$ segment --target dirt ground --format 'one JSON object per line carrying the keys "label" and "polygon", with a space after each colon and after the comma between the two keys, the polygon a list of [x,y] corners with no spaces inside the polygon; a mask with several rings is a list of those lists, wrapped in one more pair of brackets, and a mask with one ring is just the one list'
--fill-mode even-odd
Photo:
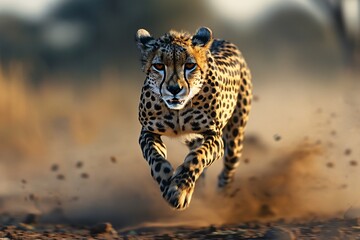
{"label": "dirt ground", "polygon": [[[58,224],[53,224],[21,223],[6,225],[2,225],[0,231],[0,239],[94,239],[260,239],[276,239],[280,240],[303,239],[336,239],[340,240],[347,239],[360,239],[360,218],[352,218],[348,219],[340,218],[335,218],[319,220],[315,218],[306,222],[298,221],[288,222],[283,220],[267,222],[244,222],[240,224],[212,225],[205,227],[177,226],[170,227],[161,226],[145,227],[140,227],[128,229],[123,229],[114,227],[109,223],[100,223],[93,226],[64,225]],[[33,216],[27,216],[27,222]]]}

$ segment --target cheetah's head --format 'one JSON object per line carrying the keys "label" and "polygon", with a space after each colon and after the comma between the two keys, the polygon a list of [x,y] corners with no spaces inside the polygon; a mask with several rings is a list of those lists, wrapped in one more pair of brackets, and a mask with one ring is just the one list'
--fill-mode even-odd
{"label": "cheetah's head", "polygon": [[209,51],[212,41],[212,33],[209,28],[203,27],[198,29],[193,36],[184,32],[171,31],[158,39],[154,39],[149,32],[143,29],[138,30],[136,36],[137,44],[141,51],[142,70],[148,75],[144,83],[149,85],[154,93],[160,96],[169,109],[181,110],[200,90],[205,80],[205,74],[208,66],[207,61]]}

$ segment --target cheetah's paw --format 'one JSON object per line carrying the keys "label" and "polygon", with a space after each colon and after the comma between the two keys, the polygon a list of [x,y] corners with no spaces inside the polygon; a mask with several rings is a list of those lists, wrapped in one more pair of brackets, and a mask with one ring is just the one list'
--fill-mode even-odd
{"label": "cheetah's paw", "polygon": [[175,183],[177,182],[172,182],[169,187],[165,190],[163,196],[171,206],[178,210],[182,210],[186,209],[189,205],[191,200],[194,189],[194,186],[188,187],[184,186],[186,185]]}

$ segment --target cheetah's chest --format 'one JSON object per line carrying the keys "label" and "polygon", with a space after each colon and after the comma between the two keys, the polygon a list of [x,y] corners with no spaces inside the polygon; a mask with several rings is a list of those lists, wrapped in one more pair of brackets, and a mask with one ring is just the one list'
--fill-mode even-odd
{"label": "cheetah's chest", "polygon": [[149,98],[142,96],[141,102],[139,108],[139,118],[140,122],[144,128],[151,132],[171,137],[190,134],[192,133],[199,134],[209,131],[216,131],[221,130],[229,118],[235,106],[234,98],[226,98],[225,96],[229,95],[228,93],[219,91],[221,93],[216,96],[210,92],[207,94],[201,94],[197,95],[186,105],[184,109],[178,110],[172,110],[168,108],[160,98],[156,96],[152,96]]}

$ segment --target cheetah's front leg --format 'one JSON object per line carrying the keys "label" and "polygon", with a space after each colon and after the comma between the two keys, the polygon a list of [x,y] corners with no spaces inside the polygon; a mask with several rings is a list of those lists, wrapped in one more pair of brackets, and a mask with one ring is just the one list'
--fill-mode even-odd
{"label": "cheetah's front leg", "polygon": [[168,189],[169,181],[173,174],[173,169],[170,163],[166,159],[166,147],[162,141],[159,135],[142,129],[139,140],[144,157],[147,161],[150,166],[151,170],[151,174],[153,178],[157,181],[160,187],[161,192],[163,193],[165,189]]}
{"label": "cheetah's front leg", "polygon": [[196,180],[197,180],[205,168],[209,166],[216,160],[222,157],[224,153],[223,141],[221,135],[222,134],[211,134],[204,136],[204,142],[198,147],[190,151],[190,152],[185,159],[184,163],[177,168],[175,172],[173,177],[171,178],[169,187],[165,189],[163,194],[164,198],[168,201],[170,205],[179,210],[183,210],[189,206],[194,189]]}

